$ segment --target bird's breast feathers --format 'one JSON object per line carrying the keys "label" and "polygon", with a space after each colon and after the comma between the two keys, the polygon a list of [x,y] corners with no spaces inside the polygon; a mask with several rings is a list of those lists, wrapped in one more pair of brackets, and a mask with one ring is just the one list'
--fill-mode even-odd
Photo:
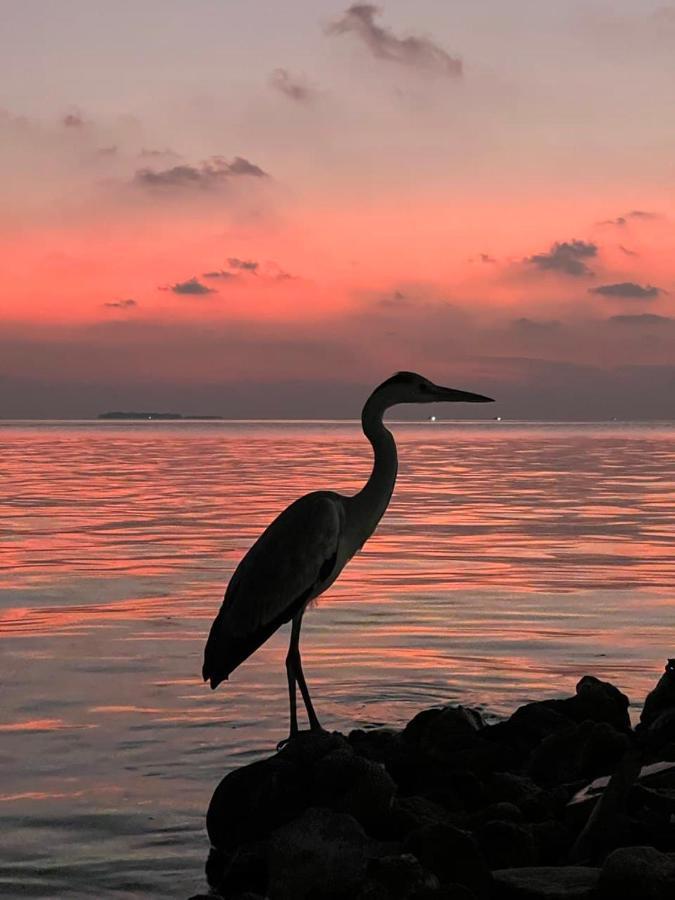
{"label": "bird's breast feathers", "polygon": [[285,611],[294,615],[299,602],[308,602],[326,589],[335,579],[351,555],[344,540],[345,511],[342,499],[339,495],[326,492],[316,492],[304,496],[285,509],[268,527],[249,550],[239,564],[229,583],[221,611],[221,615],[228,628],[240,634],[248,632],[280,617],[284,620]]}

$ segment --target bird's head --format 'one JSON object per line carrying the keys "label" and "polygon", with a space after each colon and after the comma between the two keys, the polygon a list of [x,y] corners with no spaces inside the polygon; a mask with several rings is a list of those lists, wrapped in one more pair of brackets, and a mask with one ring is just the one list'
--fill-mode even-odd
{"label": "bird's head", "polygon": [[495,402],[490,398],[482,395],[437,385],[417,373],[403,371],[397,373],[377,387],[372,397],[380,398],[386,407],[406,403],[457,402],[472,402],[476,403]]}

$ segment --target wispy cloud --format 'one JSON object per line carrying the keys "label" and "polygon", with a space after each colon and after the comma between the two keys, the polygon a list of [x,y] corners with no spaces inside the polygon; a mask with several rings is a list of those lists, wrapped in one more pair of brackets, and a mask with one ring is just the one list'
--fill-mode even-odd
{"label": "wispy cloud", "polygon": [[86,122],[82,115],[78,113],[69,113],[63,117],[62,122],[63,126],[67,128],[72,128],[74,129],[83,127],[86,123]]}
{"label": "wispy cloud", "polygon": [[654,299],[664,292],[660,288],[650,285],[642,286],[634,282],[619,282],[621,283],[608,284],[589,289],[589,292],[603,296],[610,297],[630,299]]}
{"label": "wispy cloud", "polygon": [[587,277],[594,274],[584,260],[597,257],[598,249],[596,244],[579,240],[574,240],[567,242],[555,242],[548,253],[535,254],[527,258],[526,262],[543,271],[555,271],[575,277]]}
{"label": "wispy cloud", "polygon": [[237,280],[238,276],[230,271],[224,270],[214,270],[202,273],[202,278],[213,279],[219,279],[232,281]]}
{"label": "wispy cloud", "polygon": [[463,65],[460,59],[451,55],[439,45],[427,37],[418,36],[398,37],[389,29],[378,24],[375,20],[380,13],[380,9],[376,4],[352,4],[341,17],[328,26],[327,33],[331,35],[353,34],[364,43],[376,58],[454,78],[461,76],[463,72]]}
{"label": "wispy cloud", "polygon": [[197,166],[182,164],[159,170],[144,168],[140,169],[135,173],[134,182],[139,185],[151,188],[170,188],[210,190],[219,187],[232,177],[245,176],[260,178],[267,177],[267,173],[263,169],[244,158],[237,156],[230,162],[220,156],[214,156]]}
{"label": "wispy cloud", "polygon": [[259,262],[252,260],[244,260],[232,257],[228,259],[228,263],[231,268],[250,272],[255,274],[259,267]]}
{"label": "wispy cloud", "polygon": [[174,293],[180,295],[203,295],[215,292],[215,289],[209,287],[201,283],[195,276],[183,282],[178,282],[170,286],[170,290]]}
{"label": "wispy cloud", "polygon": [[604,220],[598,223],[601,225],[611,225],[621,227],[626,226],[630,220],[652,220],[660,218],[660,214],[652,212],[636,209],[617,217]]}
{"label": "wispy cloud", "polygon": [[317,91],[307,80],[303,75],[294,75],[284,68],[277,68],[271,74],[269,78],[269,83],[271,87],[296,103],[306,104],[311,102],[317,97]]}
{"label": "wispy cloud", "polygon": [[138,305],[136,301],[132,299],[122,299],[124,300],[111,301],[103,303],[103,306],[107,308],[125,309],[129,309],[134,308]]}
{"label": "wispy cloud", "polygon": [[656,314],[645,313],[643,314],[629,314],[612,316],[609,321],[617,324],[631,326],[647,326],[651,325],[660,326],[665,325],[669,326],[675,324],[675,319],[671,317],[663,316]]}

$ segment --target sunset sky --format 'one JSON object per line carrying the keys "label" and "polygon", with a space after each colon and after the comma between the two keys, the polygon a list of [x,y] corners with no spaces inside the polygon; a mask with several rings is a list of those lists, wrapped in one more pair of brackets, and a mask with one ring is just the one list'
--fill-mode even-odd
{"label": "sunset sky", "polygon": [[675,5],[623,0],[544,3],[539,0],[388,0],[380,6],[321,0],[247,0],[2,0],[0,105],[0,232],[2,239],[0,298],[0,416],[89,416],[108,409],[167,409],[247,417],[356,416],[368,388],[398,369],[415,369],[443,384],[491,394],[500,402],[489,414],[545,418],[672,418],[675,413],[675,126]]}

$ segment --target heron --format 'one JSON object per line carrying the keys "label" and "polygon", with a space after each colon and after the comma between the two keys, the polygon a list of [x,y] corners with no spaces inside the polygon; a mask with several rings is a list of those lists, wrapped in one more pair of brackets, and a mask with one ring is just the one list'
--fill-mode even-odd
{"label": "heron", "polygon": [[307,607],[333,584],[345,566],[374,532],[390,501],[397,475],[398,463],[396,445],[393,436],[383,423],[384,412],[396,405],[441,402],[493,402],[491,397],[440,386],[414,372],[399,372],[375,388],[364,405],[361,418],[362,428],[373,449],[373,468],[365,486],[352,497],[329,491],[314,491],[299,498],[278,515],[254,543],[237,566],[228,584],[222,605],[211,627],[204,653],[203,678],[214,689],[285,623],[292,622],[286,665],[290,712],[290,740],[298,734],[297,691],[299,687],[311,730],[322,730],[303,673],[299,644],[302,619]]}

